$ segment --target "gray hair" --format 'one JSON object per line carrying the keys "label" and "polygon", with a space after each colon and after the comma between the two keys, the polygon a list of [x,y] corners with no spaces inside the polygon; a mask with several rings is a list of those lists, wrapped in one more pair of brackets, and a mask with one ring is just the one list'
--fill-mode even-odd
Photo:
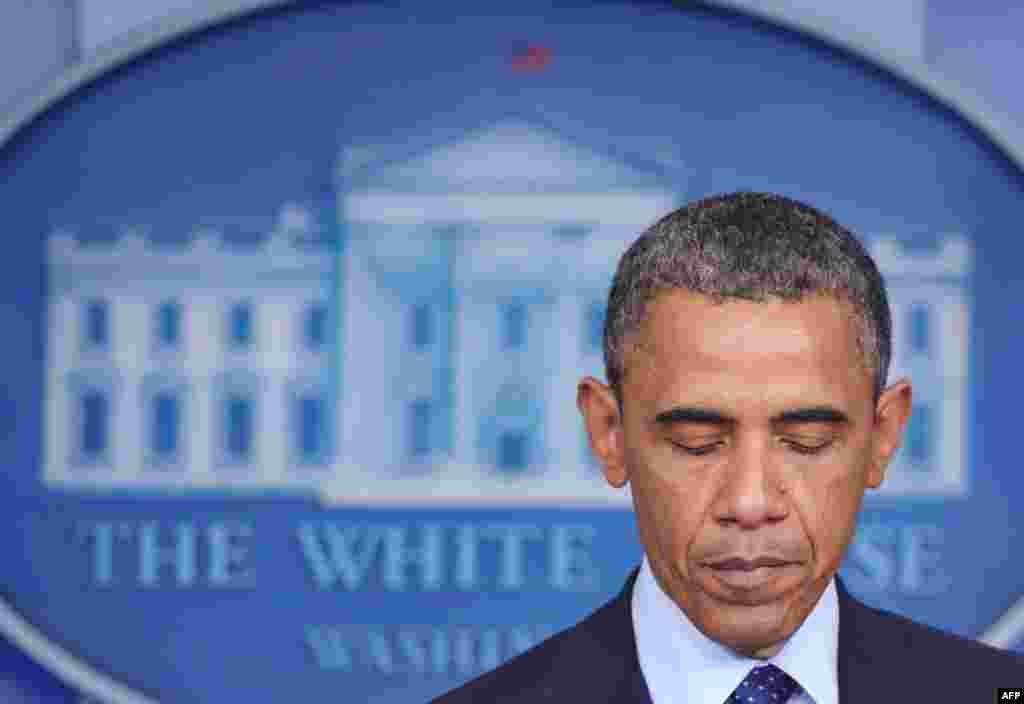
{"label": "gray hair", "polygon": [[867,369],[873,373],[875,404],[885,386],[891,354],[891,315],[882,276],[861,241],[827,215],[802,203],[774,194],[741,192],[707,198],[673,211],[645,230],[621,257],[610,292],[604,329],[604,358],[607,378],[619,405],[623,406],[624,339],[641,328],[646,306],[661,290],[683,289],[706,295],[717,305],[733,297],[763,302],[769,298],[798,301],[809,295],[824,293],[851,304],[858,323],[857,343]]}

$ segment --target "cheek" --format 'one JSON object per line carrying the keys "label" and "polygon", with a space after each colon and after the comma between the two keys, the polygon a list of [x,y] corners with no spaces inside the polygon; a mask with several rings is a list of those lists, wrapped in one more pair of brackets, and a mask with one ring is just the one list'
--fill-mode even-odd
{"label": "cheek", "polygon": [[700,528],[707,504],[704,494],[707,488],[695,477],[687,477],[680,472],[673,472],[671,459],[660,457],[647,459],[636,457],[631,484],[638,524],[644,544],[656,548],[665,560],[678,564],[682,563]]}
{"label": "cheek", "polygon": [[853,534],[863,494],[863,482],[860,471],[850,463],[835,465],[820,476],[804,485],[804,490],[801,494],[800,513],[804,517],[805,527],[819,557],[831,562],[844,552]]}

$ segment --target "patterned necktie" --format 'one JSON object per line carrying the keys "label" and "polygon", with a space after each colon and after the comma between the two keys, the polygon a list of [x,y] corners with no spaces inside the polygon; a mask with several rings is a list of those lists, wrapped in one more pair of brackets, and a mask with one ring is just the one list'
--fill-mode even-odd
{"label": "patterned necktie", "polygon": [[724,704],[784,704],[800,687],[796,681],[781,669],[774,665],[770,664],[753,668]]}

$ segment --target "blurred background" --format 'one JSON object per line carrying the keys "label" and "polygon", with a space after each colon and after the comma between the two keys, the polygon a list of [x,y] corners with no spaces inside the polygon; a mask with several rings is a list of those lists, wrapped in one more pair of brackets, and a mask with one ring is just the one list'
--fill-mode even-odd
{"label": "blurred background", "polygon": [[[1018,130],[1024,125],[1024,99],[1019,88],[1019,67],[1024,65],[1024,8],[1009,2],[982,0],[970,3],[947,0],[865,0],[858,3],[840,2],[833,0],[780,0],[776,2],[741,1],[728,4],[801,28],[805,28],[841,44],[848,42],[855,46],[867,46],[879,52],[895,64],[922,65],[948,85],[953,95],[973,96],[970,104],[981,113]],[[244,0],[229,2],[199,2],[195,0],[4,0],[0,6],[0,125],[30,106],[62,77],[72,74],[75,68],[100,60],[106,55],[115,55],[137,42],[144,46],[147,37],[162,34],[175,27],[185,29],[193,25],[193,20],[214,15],[217,8],[239,8],[248,6]],[[140,701],[94,681],[93,695],[86,695],[36,664],[35,659],[25,653],[26,642],[18,646],[0,635],[0,700],[14,702],[96,702],[96,697],[109,702]],[[906,513],[898,502],[885,519],[893,518],[893,525],[874,525],[879,533],[865,537],[865,544],[885,545],[901,555],[904,565],[900,576],[892,576],[884,588],[879,586],[874,595],[879,603],[903,609],[910,613],[929,615],[928,595],[915,581],[914,575],[921,571],[904,567],[928,554],[925,543],[929,534],[927,530],[915,533],[894,528]],[[225,680],[232,676],[243,679],[251,662],[239,656],[232,660],[230,654],[195,642],[183,632],[171,635],[177,655],[194,653],[197,662],[203,660],[211,662],[202,672],[191,673],[197,680],[216,681],[221,674],[217,668],[223,664]],[[985,607],[974,612],[966,605],[961,620],[950,619],[950,623],[959,630],[976,635],[992,623],[989,612],[1003,614],[1019,599],[1019,576],[1014,576],[1006,586],[1015,596],[996,603],[985,602]],[[14,405],[0,392],[0,441],[6,440],[2,434],[14,435]],[[708,175],[703,182],[696,180],[689,182],[693,193],[721,184],[734,185],[729,173]],[[302,225],[309,217],[302,210],[284,208],[280,221],[287,227]],[[513,126],[489,134],[495,145],[526,138]],[[93,583],[84,585],[82,589],[95,588],[97,581],[101,582],[103,568],[100,548],[95,546]],[[984,583],[985,576],[965,568],[961,583]],[[56,606],[56,589],[52,595],[40,586],[40,596],[36,605],[45,612],[48,596]],[[683,182],[682,169],[672,172],[674,157],[659,160],[662,167],[667,167],[671,177]],[[988,559],[997,562],[1002,542],[985,543]],[[1001,644],[1023,648],[1017,626],[1013,638],[1007,636]],[[91,537],[99,547],[102,536],[112,541],[116,539],[99,527]],[[293,167],[296,173],[301,172],[303,159],[297,157],[284,164],[283,170]],[[938,510],[937,524],[947,520],[947,535],[957,533],[952,519],[944,518]],[[198,618],[214,623],[217,616],[216,608],[202,614],[197,608]],[[524,645],[544,634],[542,629],[536,633],[516,637]],[[589,127],[587,138],[594,144],[598,143],[600,128]],[[616,576],[600,586],[603,591],[618,590]],[[519,533],[507,532],[504,540],[523,539],[528,530],[524,529]],[[960,187],[956,180],[959,175],[944,173],[952,190]],[[526,52],[524,61],[546,61],[543,56]],[[86,156],[103,162],[103,149],[97,146],[95,153]],[[870,564],[875,555],[866,549],[861,555],[863,562]],[[77,642],[64,642],[63,646],[73,653],[79,652]],[[980,451],[973,459],[983,469],[987,466]],[[1011,500],[998,510],[1019,511]],[[572,536],[570,527],[562,526],[560,536]],[[9,212],[13,203],[0,201],[0,206]],[[403,686],[400,680],[390,685],[399,693]],[[444,622],[444,615],[433,615],[434,624]],[[65,663],[65,672],[74,671],[75,663]],[[784,123],[786,115],[781,111],[773,116]],[[912,224],[926,230],[928,225],[922,220]],[[866,580],[865,594],[871,597],[870,580]],[[121,681],[131,681],[136,673],[129,672]],[[103,137],[98,129],[95,144],[102,144]],[[623,553],[622,564],[627,565],[632,557]],[[614,530],[618,524],[612,523],[599,530]],[[1002,389],[1011,397],[1013,388],[1011,384]],[[237,623],[228,616],[223,616],[225,624]],[[932,519],[926,506],[920,515]],[[1022,620],[1018,610],[1013,623],[1019,624]],[[943,610],[936,602],[931,605],[935,612]],[[202,701],[201,696],[195,693],[190,701]],[[164,676],[173,681],[174,673],[163,672]],[[984,222],[986,213],[977,216],[977,222]],[[875,223],[866,214],[862,223]],[[51,514],[40,510],[41,521]],[[18,526],[36,525],[27,519]],[[974,380],[981,389],[985,389],[980,378]],[[114,592],[111,600],[115,605],[119,596]],[[249,2],[252,7],[263,6],[261,2]],[[423,145],[430,145],[431,139],[423,137]],[[50,619],[59,623],[61,618],[53,614]],[[5,633],[12,630],[11,623],[6,623]],[[534,595],[538,603],[547,597]],[[287,625],[287,613],[279,618]],[[934,622],[941,623],[941,617],[936,613]],[[146,689],[136,681],[136,690]],[[566,614],[564,608],[554,621]],[[920,193],[932,193],[925,186]],[[972,538],[968,535],[963,542],[971,543]],[[586,133],[587,128],[580,127],[579,133]],[[12,308],[11,301],[0,301]],[[1020,575],[1020,569],[1012,568],[1016,575]],[[282,198],[294,195],[282,192]],[[573,126],[571,119],[562,123]],[[587,530],[599,524],[594,521]],[[169,326],[177,330],[178,323]],[[555,605],[549,611],[558,612]],[[801,185],[793,182],[793,189]],[[177,314],[169,320],[178,320]]]}
{"label": "blurred background", "polygon": [[[801,26],[813,27],[843,42],[855,36],[867,37],[895,57],[904,57],[926,65],[940,77],[959,83],[984,99],[992,108],[1020,120],[1024,114],[1024,96],[1014,75],[1024,60],[1024,6],[1007,0],[865,0],[856,4],[834,0],[778,0],[774,2],[739,0],[726,4],[769,14]],[[246,6],[245,2],[228,3],[193,0],[6,0],[0,9],[0,115],[31,96],[47,82],[77,62],[123,40],[132,33],[151,31],[155,24],[200,16],[217,6]]]}

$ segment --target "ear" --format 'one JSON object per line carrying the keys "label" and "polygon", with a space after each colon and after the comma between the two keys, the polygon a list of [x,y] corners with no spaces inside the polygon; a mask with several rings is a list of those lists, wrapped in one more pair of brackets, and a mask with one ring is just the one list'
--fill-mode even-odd
{"label": "ear", "polygon": [[577,406],[582,415],[588,435],[591,450],[601,463],[605,477],[609,484],[616,488],[622,488],[629,479],[625,459],[622,417],[614,394],[609,387],[592,377],[586,377],[578,383],[577,396]]}
{"label": "ear", "polygon": [[883,480],[889,463],[901,445],[905,429],[911,415],[912,403],[912,387],[909,379],[904,378],[883,391],[876,407],[873,432],[872,460],[867,479],[867,487],[878,488]]}

